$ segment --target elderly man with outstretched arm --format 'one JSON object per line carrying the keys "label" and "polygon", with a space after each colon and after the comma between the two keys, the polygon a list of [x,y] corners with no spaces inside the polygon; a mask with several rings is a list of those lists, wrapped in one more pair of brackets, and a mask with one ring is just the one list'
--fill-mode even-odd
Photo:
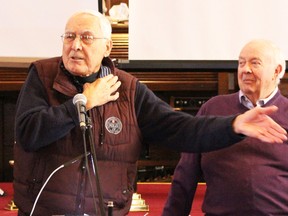
{"label": "elderly man with outstretched arm", "polygon": [[[109,22],[102,14],[92,11],[82,11],[71,16],[68,20],[62,37],[63,43],[62,56],[36,61],[31,64],[27,79],[21,90],[17,104],[16,118],[15,122],[16,140],[14,155],[14,200],[19,210],[19,216],[32,214],[44,216],[59,215],[102,215],[107,213],[107,205],[111,200],[114,204],[113,211],[113,216],[123,216],[129,213],[137,170],[137,163],[141,150],[143,141],[168,147],[178,151],[197,152],[205,152],[224,148],[242,140],[246,136],[254,137],[269,142],[283,142],[286,138],[286,131],[267,116],[277,111],[277,107],[257,108],[249,111],[244,114],[225,117],[193,117],[187,114],[173,111],[169,105],[155,96],[153,92],[131,75],[115,67],[109,57],[112,48],[111,31],[111,26]],[[91,120],[94,144],[87,151],[96,151],[101,194],[98,189],[93,177],[88,173],[93,173],[92,158],[80,159],[58,171],[45,183],[50,176],[59,166],[84,153],[85,149],[80,128],[77,110],[73,103],[73,99],[78,93],[87,99],[86,107],[88,116]],[[37,203],[36,202],[41,189],[42,192]]]}

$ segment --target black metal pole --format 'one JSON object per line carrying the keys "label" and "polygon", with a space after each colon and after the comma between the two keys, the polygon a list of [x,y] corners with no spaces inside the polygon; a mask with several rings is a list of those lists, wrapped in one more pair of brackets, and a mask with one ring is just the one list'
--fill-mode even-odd
{"label": "black metal pole", "polygon": [[93,167],[95,180],[98,193],[99,203],[99,205],[101,216],[105,216],[104,202],[102,190],[100,183],[100,181],[98,171],[98,166],[96,154],[94,139],[92,128],[92,122],[90,117],[88,115],[87,118],[87,125],[88,135],[90,146],[92,161],[92,165]]}
{"label": "black metal pole", "polygon": [[113,208],[114,206],[113,201],[108,201],[108,216],[113,216]]}
{"label": "black metal pole", "polygon": [[103,13],[103,7],[102,0],[98,0],[98,11],[101,13]]}

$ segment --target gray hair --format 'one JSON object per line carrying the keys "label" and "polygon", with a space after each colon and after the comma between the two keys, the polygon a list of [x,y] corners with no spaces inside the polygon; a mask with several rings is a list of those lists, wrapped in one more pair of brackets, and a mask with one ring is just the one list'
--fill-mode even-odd
{"label": "gray hair", "polygon": [[286,63],[283,52],[282,51],[275,43],[269,40],[265,39],[253,39],[245,45],[245,46],[249,44],[257,44],[263,46],[261,47],[265,47],[266,50],[269,50],[269,54],[271,58],[275,63],[278,67],[279,65],[281,66],[281,70],[278,75],[276,81],[279,86],[280,82],[280,81],[283,77],[285,73],[286,69]]}
{"label": "gray hair", "polygon": [[84,11],[80,11],[74,14],[72,17],[75,16],[82,14],[89,14],[98,18],[100,22],[100,27],[103,34],[103,38],[104,37],[108,39],[111,39],[112,32],[112,28],[109,20],[104,15],[99,12],[95,10],[82,10]]}
{"label": "gray hair", "polygon": [[282,68],[277,78],[278,80],[277,79],[277,84],[280,84],[280,80],[282,79],[285,74],[286,68],[286,61],[283,53],[281,49],[274,44],[271,44],[273,48],[274,52],[275,63],[276,62],[279,66],[280,64]]}

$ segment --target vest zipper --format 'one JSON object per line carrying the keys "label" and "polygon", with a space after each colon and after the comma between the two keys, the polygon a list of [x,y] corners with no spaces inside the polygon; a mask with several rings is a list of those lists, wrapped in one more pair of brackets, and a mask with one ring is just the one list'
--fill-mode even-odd
{"label": "vest zipper", "polygon": [[103,106],[101,106],[96,108],[97,109],[97,113],[99,118],[100,126],[99,142],[102,146],[104,143],[104,136],[105,124],[103,120],[104,110]]}

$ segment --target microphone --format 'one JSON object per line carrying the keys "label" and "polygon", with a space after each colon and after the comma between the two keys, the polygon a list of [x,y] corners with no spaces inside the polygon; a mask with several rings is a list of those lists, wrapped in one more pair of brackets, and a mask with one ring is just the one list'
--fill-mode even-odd
{"label": "microphone", "polygon": [[84,132],[86,129],[86,107],[87,99],[85,95],[81,94],[76,94],[73,98],[73,104],[76,106],[78,114],[79,121],[81,130]]}

